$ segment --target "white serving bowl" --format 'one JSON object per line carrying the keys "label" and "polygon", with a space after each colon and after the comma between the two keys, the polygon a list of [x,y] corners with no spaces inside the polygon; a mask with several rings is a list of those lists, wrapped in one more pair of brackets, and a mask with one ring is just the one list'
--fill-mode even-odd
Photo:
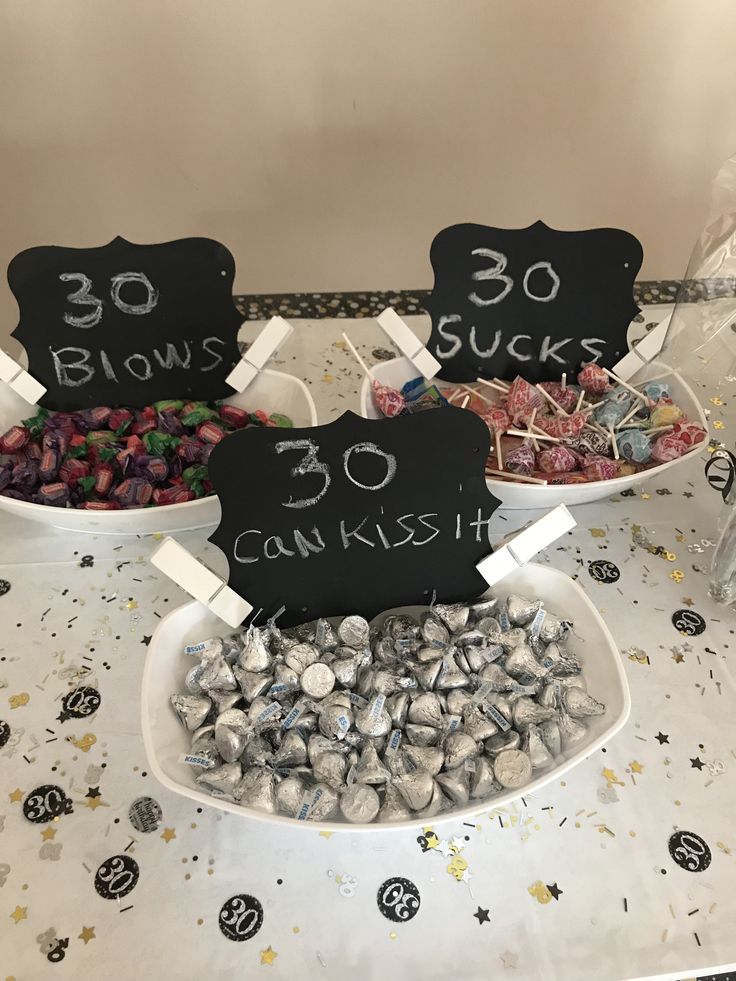
{"label": "white serving bowl", "polygon": [[[109,535],[136,535],[187,530],[215,524],[220,520],[221,511],[218,498],[213,496],[183,503],[155,507],[101,511],[56,507],[15,500],[0,495],[0,508],[16,516],[71,531]],[[310,426],[317,424],[316,409],[311,395],[305,384],[293,375],[264,368],[243,394],[235,394],[224,401],[252,411],[260,408],[267,413],[279,412],[290,417],[295,427]],[[35,414],[39,407],[31,406],[0,381],[0,433]]]}
{"label": "white serving bowl", "polygon": [[[687,455],[630,476],[619,477],[609,480],[567,485],[541,485],[507,481],[491,477],[487,478],[487,486],[505,509],[535,509],[550,508],[560,504],[572,506],[606,498],[634,486],[639,486],[651,478],[679,465],[691,457]],[[673,400],[680,406],[691,421],[698,422],[707,431],[708,425],[697,397],[680,375],[672,371],[663,362],[653,362],[636,375],[636,385],[664,377],[671,388]],[[417,372],[408,359],[402,357],[374,365],[373,370],[377,382],[399,389],[408,381],[417,377]],[[365,377],[361,390],[361,414],[366,418],[383,418],[373,404],[370,380]],[[452,384],[439,379],[431,379],[438,384]]]}
{"label": "white serving bowl", "polygon": [[[157,779],[170,790],[202,804],[269,823],[308,828],[357,831],[422,828],[429,819],[420,816],[402,822],[363,824],[303,821],[243,807],[211,796],[197,787],[193,768],[179,760],[190,748],[190,737],[175,715],[169,700],[171,694],[185,692],[185,675],[194,662],[184,652],[185,645],[199,642],[211,636],[231,634],[232,630],[199,602],[191,601],[171,612],[159,624],[148,647],[142,685],[142,732],[149,765]],[[587,737],[571,751],[562,753],[551,767],[537,772],[533,780],[518,790],[507,790],[490,798],[472,801],[466,806],[437,815],[432,822],[466,818],[492,807],[503,806],[523,795],[533,793],[571,769],[604,744],[624,726],[630,711],[630,695],[618,650],[601,616],[581,588],[568,576],[548,566],[529,564],[512,573],[487,594],[505,598],[510,592],[543,599],[550,612],[560,612],[574,620],[575,632],[568,637],[567,645],[581,660],[588,690],[607,706],[603,715],[586,719]],[[421,608],[406,606],[407,613]]]}

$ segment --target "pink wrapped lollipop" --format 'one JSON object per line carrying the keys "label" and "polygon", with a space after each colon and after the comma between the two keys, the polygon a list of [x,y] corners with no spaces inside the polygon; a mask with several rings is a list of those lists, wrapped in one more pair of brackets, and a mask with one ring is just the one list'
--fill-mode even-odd
{"label": "pink wrapped lollipop", "polygon": [[511,385],[506,400],[506,407],[509,415],[514,424],[527,423],[531,417],[534,409],[540,410],[545,404],[544,398],[538,390],[518,375]]}
{"label": "pink wrapped lollipop", "polygon": [[618,474],[618,462],[610,458],[598,455],[586,455],[583,459],[583,471],[586,477],[590,481],[606,480],[615,478]]}
{"label": "pink wrapped lollipop", "polygon": [[374,378],[372,370],[368,367],[359,354],[347,334],[343,331],[342,336],[353,355],[367,376],[371,381],[372,397],[374,405],[382,415],[389,418],[397,416],[402,412],[405,406],[405,400],[400,391],[389,386],[381,384]]}
{"label": "pink wrapped lollipop", "polygon": [[563,388],[561,383],[557,382],[540,382],[538,387],[545,391],[562,410],[568,412],[575,408],[578,400],[578,395],[577,391],[569,387]]}
{"label": "pink wrapped lollipop", "polygon": [[531,445],[525,441],[523,444],[506,453],[505,464],[506,468],[512,473],[524,476],[531,476],[535,469],[536,460],[534,451]]}
{"label": "pink wrapped lollipop", "polygon": [[539,470],[545,473],[561,473],[573,470],[577,464],[577,456],[565,446],[557,445],[542,451],[538,454],[537,463]]}
{"label": "pink wrapped lollipop", "polygon": [[582,368],[577,377],[578,384],[583,388],[585,392],[596,395],[600,395],[606,392],[610,387],[609,378],[603,369],[595,363],[586,363]]}
{"label": "pink wrapped lollipop", "polygon": [[537,417],[535,421],[536,426],[550,436],[562,439],[567,438],[571,439],[580,435],[587,421],[587,415],[582,412],[574,412],[569,415],[560,415],[552,417]]}
{"label": "pink wrapped lollipop", "polygon": [[662,434],[653,444],[651,450],[651,458],[658,463],[669,462],[682,456],[699,443],[705,439],[706,431],[700,426],[691,422],[676,422],[671,432]]}

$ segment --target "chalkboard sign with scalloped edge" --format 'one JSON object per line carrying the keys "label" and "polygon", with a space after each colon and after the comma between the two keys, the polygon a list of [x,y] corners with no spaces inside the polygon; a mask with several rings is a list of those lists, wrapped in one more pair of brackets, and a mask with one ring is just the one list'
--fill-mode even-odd
{"label": "chalkboard sign with scalloped edge", "polygon": [[500,502],[487,489],[484,471],[490,440],[488,428],[477,415],[454,407],[387,420],[366,420],[349,411],[328,425],[298,429],[256,428],[237,431],[216,446],[209,460],[210,476],[222,507],[221,524],[209,539],[223,550],[229,563],[229,585],[266,618],[285,606],[277,624],[287,627],[323,616],[361,614],[367,618],[397,606],[429,603],[434,593],[438,601],[450,602],[480,595],[488,587],[474,565],[491,552],[489,521]]}
{"label": "chalkboard sign with scalloped edge", "polygon": [[17,254],[8,267],[8,282],[20,308],[20,320],[12,335],[26,348],[29,373],[48,389],[40,403],[46,408],[65,411],[98,405],[122,405],[140,407],[165,398],[212,400],[234,394],[224,380],[238,360],[237,333],[243,319],[231,298],[235,269],[233,256],[225,246],[209,238],[188,238],[158,244],[138,245],[119,237],[104,246],[94,248],[34,247]]}
{"label": "chalkboard sign with scalloped edge", "polygon": [[633,284],[644,256],[640,242],[628,232],[610,227],[570,232],[556,230],[539,221],[526,228],[504,229],[470,223],[453,225],[440,231],[432,243],[430,255],[436,282],[426,305],[433,321],[428,349],[443,364],[439,376],[449,381],[469,381],[479,377],[512,379],[519,375],[531,382],[559,380],[563,371],[572,377],[582,362],[594,361],[610,369],[627,352],[626,329],[639,309],[633,299]]}

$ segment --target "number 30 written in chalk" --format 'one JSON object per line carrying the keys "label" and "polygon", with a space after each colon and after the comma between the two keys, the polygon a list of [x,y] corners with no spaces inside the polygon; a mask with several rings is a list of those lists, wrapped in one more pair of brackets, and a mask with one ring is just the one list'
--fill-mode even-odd
{"label": "number 30 written in chalk", "polygon": [[[112,277],[110,285],[111,300],[122,313],[133,315],[145,315],[154,309],[158,301],[158,292],[144,273],[138,272],[123,272]],[[104,302],[90,292],[93,284],[90,278],[81,272],[59,273],[59,279],[63,282],[79,281],[80,285],[79,289],[70,293],[67,297],[68,302],[94,308],[88,314],[78,316],[67,313],[62,316],[66,324],[82,329],[89,329],[95,326],[102,320]],[[147,292],[147,300],[138,304],[131,304],[122,299],[120,293],[124,284],[136,282],[144,286]]]}
{"label": "number 30 written in chalk", "polygon": [[[501,252],[487,248],[477,248],[472,250],[472,255],[478,255],[495,260],[495,265],[486,269],[476,271],[472,274],[472,278],[477,281],[485,281],[492,280],[504,283],[504,288],[495,296],[485,300],[475,292],[469,294],[468,298],[475,306],[484,307],[499,303],[510,293],[514,286],[514,280],[503,272],[507,265],[507,257]],[[560,286],[560,278],[548,261],[540,261],[529,266],[524,275],[522,285],[524,293],[529,299],[542,303],[550,302],[556,297]],[[530,289],[529,280],[532,274],[537,271],[546,271],[551,281],[549,292],[545,295],[533,294]]]}
{"label": "number 30 written in chalk", "polygon": [[[374,442],[361,442],[352,445],[342,453],[343,469],[346,476],[355,486],[365,490],[377,491],[387,486],[395,475],[397,467],[395,456],[382,450]],[[327,491],[332,481],[329,465],[318,458],[319,446],[313,439],[282,440],[275,444],[275,452],[279,454],[290,451],[305,451],[302,459],[291,471],[291,476],[295,478],[304,476],[311,473],[319,474],[322,479],[322,488],[315,496],[295,500],[292,496],[281,506],[299,509],[309,507],[317,503]],[[350,473],[350,458],[357,453],[371,453],[383,458],[386,465],[385,477],[377,484],[363,484]]]}

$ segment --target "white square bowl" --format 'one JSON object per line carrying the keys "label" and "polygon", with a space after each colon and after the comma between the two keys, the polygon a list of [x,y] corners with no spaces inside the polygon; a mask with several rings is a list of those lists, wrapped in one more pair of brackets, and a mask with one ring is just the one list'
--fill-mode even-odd
{"label": "white square bowl", "polygon": [[[136,535],[180,531],[213,525],[220,521],[221,511],[218,497],[212,496],[182,503],[163,506],[103,511],[56,507],[17,500],[0,495],[0,508],[19,518],[23,518],[65,530],[106,535]],[[243,393],[235,394],[223,401],[251,411],[261,409],[269,414],[279,412],[290,417],[296,427],[312,426],[317,424],[316,407],[306,384],[293,375],[264,368]],[[0,433],[37,413],[39,406],[31,406],[0,381]]]}
{"label": "white square bowl", "polygon": [[[489,489],[500,502],[503,509],[546,509],[562,504],[572,506],[606,498],[634,486],[639,486],[651,478],[688,461],[696,449],[684,456],[630,476],[619,477],[609,480],[567,485],[540,485],[515,482],[489,477],[486,482]],[[671,389],[673,399],[683,410],[689,419],[700,424],[707,432],[708,425],[699,401],[682,377],[660,362],[653,362],[636,375],[636,384],[665,378]],[[417,377],[417,372],[408,359],[401,357],[377,364],[372,368],[376,381],[400,390],[406,382]],[[361,390],[361,415],[371,419],[383,418],[373,404],[370,379],[365,378]],[[438,384],[452,384],[439,379],[431,379]]]}
{"label": "white square bowl", "polygon": [[[179,760],[190,748],[190,737],[175,715],[169,700],[171,694],[183,692],[185,675],[194,662],[184,652],[185,645],[198,642],[209,637],[231,633],[231,629],[199,602],[191,601],[171,612],[159,624],[148,647],[142,685],[141,709],[143,738],[150,769],[165,787],[198,803],[269,823],[327,830],[361,831],[420,828],[427,824],[426,816],[390,823],[357,824],[304,821],[247,808],[213,797],[199,789],[195,781],[196,770]],[[510,592],[543,599],[547,608],[574,620],[574,634],[570,635],[567,645],[581,660],[588,690],[607,706],[603,715],[586,719],[587,735],[573,750],[561,754],[550,767],[536,772],[532,780],[519,790],[507,790],[484,800],[477,800],[434,817],[433,822],[466,818],[487,809],[502,806],[557,779],[603,745],[624,726],[630,711],[630,696],[619,653],[611,635],[596,608],[580,587],[568,576],[548,566],[528,564],[509,575],[487,594],[505,598]]]}

